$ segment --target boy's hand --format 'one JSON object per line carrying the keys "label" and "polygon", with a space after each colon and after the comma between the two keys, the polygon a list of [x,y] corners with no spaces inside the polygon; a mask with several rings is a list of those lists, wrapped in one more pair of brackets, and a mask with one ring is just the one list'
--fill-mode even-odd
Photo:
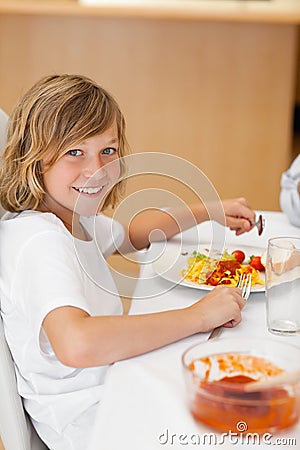
{"label": "boy's hand", "polygon": [[231,230],[235,231],[237,236],[249,231],[253,228],[253,223],[255,223],[255,213],[251,207],[249,203],[245,198],[241,197],[242,198],[230,199],[222,201],[223,206],[225,214],[226,224]]}
{"label": "boy's hand", "polygon": [[[199,331],[204,332],[209,331],[219,326],[232,327],[236,326],[241,320],[241,311],[246,302],[242,297],[240,289],[226,286],[217,286],[198,302],[189,307],[193,312],[194,316],[199,322]],[[197,319],[197,314],[200,317]]]}

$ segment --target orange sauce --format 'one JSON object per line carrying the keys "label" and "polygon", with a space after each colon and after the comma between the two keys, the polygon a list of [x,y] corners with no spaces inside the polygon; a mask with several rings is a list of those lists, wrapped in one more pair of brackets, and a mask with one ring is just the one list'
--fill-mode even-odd
{"label": "orange sauce", "polygon": [[[209,380],[212,368],[212,362],[204,358],[199,361],[207,363],[208,368],[202,381],[195,386],[195,392],[191,407],[191,412],[196,419],[212,427],[222,431],[241,432],[237,428],[237,424],[242,421],[247,423],[247,432],[260,433],[271,432],[288,427],[296,423],[300,415],[300,401],[296,386],[292,386],[288,389],[281,386],[255,392],[246,392],[243,387],[247,383],[260,379],[258,373],[262,376],[269,374],[274,375],[284,371],[263,358],[257,358],[251,355],[241,355],[240,360],[237,354],[227,355],[225,359],[221,356],[216,360],[224,376],[215,380]],[[192,362],[189,370],[194,371],[195,366]],[[235,363],[230,367],[230,360]]]}

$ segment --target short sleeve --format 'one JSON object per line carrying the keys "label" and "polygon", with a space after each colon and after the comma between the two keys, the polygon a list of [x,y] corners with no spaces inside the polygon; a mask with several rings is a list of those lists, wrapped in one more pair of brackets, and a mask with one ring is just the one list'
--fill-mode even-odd
{"label": "short sleeve", "polygon": [[296,226],[300,226],[300,197],[298,189],[298,185],[300,182],[300,154],[294,161],[288,170],[282,174],[281,181],[280,203],[282,211],[286,214],[292,224]]}
{"label": "short sleeve", "polygon": [[55,231],[46,231],[33,236],[20,251],[12,286],[13,291],[11,297],[17,304],[13,306],[22,309],[22,312],[27,321],[27,325],[33,327],[34,331],[38,335],[43,320],[50,311],[58,307],[65,306],[72,306],[77,307],[89,312],[89,306],[85,297],[83,287],[83,275],[77,260],[72,237],[66,234]]}
{"label": "short sleeve", "polygon": [[125,233],[123,227],[120,223],[115,220],[103,215],[104,214],[100,214],[93,217],[81,219],[85,227],[95,241],[103,256],[106,258],[113,254],[121,245],[124,240]]}

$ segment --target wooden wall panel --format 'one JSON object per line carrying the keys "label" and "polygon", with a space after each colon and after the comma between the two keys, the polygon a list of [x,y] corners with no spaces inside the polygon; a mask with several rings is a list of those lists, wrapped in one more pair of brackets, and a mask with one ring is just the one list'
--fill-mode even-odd
{"label": "wooden wall panel", "polygon": [[[279,183],[281,173],[290,162],[291,144],[291,124],[295,90],[297,27],[293,25],[218,22],[117,19],[95,17],[24,15],[0,15],[0,105],[9,113],[19,95],[41,76],[55,72],[83,73],[93,78],[113,93],[119,102],[127,118],[128,136],[133,152],[153,151],[170,153],[185,158],[200,167],[213,182],[221,197],[247,196],[255,208],[278,209]],[[150,180],[138,178],[130,184],[129,191],[151,184]],[[171,189],[174,183],[167,180],[162,183],[164,189]],[[187,190],[184,195],[188,201],[194,196]],[[174,185],[175,192],[181,189]]]}

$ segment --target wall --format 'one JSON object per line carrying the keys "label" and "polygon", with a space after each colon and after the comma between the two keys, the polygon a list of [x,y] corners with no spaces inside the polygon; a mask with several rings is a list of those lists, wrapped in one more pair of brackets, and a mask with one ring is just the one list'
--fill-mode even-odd
{"label": "wall", "polygon": [[[56,72],[68,72],[83,73],[93,78],[113,93],[118,100],[127,118],[128,136],[133,152],[165,152],[185,158],[202,169],[211,180],[222,198],[245,195],[255,208],[278,209],[279,183],[281,173],[289,164],[291,152],[291,126],[294,98],[295,78],[295,58],[297,29],[292,25],[171,20],[126,19],[34,14],[5,14],[0,17],[0,91],[1,105],[9,113],[20,95],[35,81],[44,74]],[[144,176],[129,182],[128,193],[142,187],[154,185],[178,193],[182,191],[185,199],[190,202],[195,197],[187,186],[179,185],[171,180]]]}

